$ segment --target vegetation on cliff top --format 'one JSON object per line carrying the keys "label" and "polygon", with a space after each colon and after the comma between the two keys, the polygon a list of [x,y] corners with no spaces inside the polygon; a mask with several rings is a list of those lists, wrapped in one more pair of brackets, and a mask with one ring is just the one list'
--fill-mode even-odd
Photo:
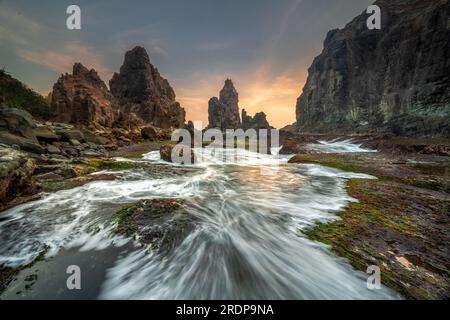
{"label": "vegetation on cliff top", "polygon": [[10,107],[22,109],[27,111],[34,116],[40,119],[48,119],[50,115],[50,105],[46,98],[29,88],[18,80],[8,75],[6,71],[3,68],[0,72],[0,103],[4,103]]}

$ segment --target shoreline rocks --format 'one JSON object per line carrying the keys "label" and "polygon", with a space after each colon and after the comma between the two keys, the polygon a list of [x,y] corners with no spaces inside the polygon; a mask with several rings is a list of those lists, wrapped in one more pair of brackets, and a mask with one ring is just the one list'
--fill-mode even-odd
{"label": "shoreline rocks", "polygon": [[186,202],[178,199],[151,199],[149,200],[141,200],[136,203],[125,206],[116,213],[116,224],[117,222],[116,232],[129,237],[133,237],[142,244],[149,246],[150,249],[159,253],[167,253],[172,249],[176,248],[189,234],[195,227],[193,218],[185,209]]}
{"label": "shoreline rocks", "polygon": [[31,178],[36,167],[36,162],[25,153],[13,149],[6,146],[0,145],[0,211],[1,211],[8,207],[9,203],[17,198],[35,193],[38,188],[33,178]]}
{"label": "shoreline rocks", "polygon": [[350,203],[347,207],[336,214],[342,219],[325,223],[320,223],[304,233],[310,239],[331,245],[332,252],[349,260],[353,267],[364,272],[369,265],[378,265],[381,270],[381,283],[394,289],[408,299],[449,299],[448,287],[450,283],[448,271],[450,256],[446,245],[450,239],[447,230],[450,223],[448,213],[450,209],[450,178],[448,169],[449,157],[410,154],[406,160],[403,156],[381,153],[329,154],[317,153],[315,154],[299,154],[290,159],[289,163],[314,163],[347,171],[372,175],[380,179],[350,179],[347,183],[347,193],[359,201]]}

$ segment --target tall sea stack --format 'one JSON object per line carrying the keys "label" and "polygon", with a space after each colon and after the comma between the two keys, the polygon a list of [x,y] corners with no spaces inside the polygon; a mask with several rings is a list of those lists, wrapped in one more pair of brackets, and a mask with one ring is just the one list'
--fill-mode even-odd
{"label": "tall sea stack", "polygon": [[222,90],[220,91],[219,98],[214,97],[209,100],[208,107],[208,112],[209,128],[217,128],[222,130],[229,129],[234,129],[241,128],[241,121],[240,119],[238,101],[239,103],[238,94],[231,79],[227,79]]}

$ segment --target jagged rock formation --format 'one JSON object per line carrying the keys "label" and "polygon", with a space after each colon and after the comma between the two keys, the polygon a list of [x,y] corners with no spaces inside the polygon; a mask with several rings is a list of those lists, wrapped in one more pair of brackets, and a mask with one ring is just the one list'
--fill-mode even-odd
{"label": "jagged rock formation", "polygon": [[244,130],[251,129],[270,129],[272,128],[268,122],[266,118],[266,114],[264,112],[260,112],[256,113],[254,117],[249,116],[244,108],[242,111],[242,126]]}
{"label": "jagged rock formation", "polygon": [[111,92],[117,99],[121,106],[122,116],[125,120],[132,114],[136,115],[145,123],[150,123],[158,127],[166,128],[171,127],[183,127],[185,120],[185,111],[175,99],[175,95],[174,91],[167,80],[160,76],[159,72],[150,62],[149,56],[144,48],[140,47],[136,47],[126,53],[124,63],[120,69],[120,73],[115,73],[109,83]]}
{"label": "jagged rock formation", "polygon": [[114,98],[109,91],[106,85],[100,78],[94,69],[89,70],[80,63],[75,63],[73,67],[73,73],[62,75],[54,85],[52,95],[51,109],[53,120],[66,123],[82,124],[93,127],[98,126],[111,127],[118,116],[119,110]]}
{"label": "jagged rock formation", "polygon": [[387,132],[406,135],[450,135],[450,29],[448,19],[450,8],[448,0],[425,1],[421,0],[380,0],[375,2],[381,9],[382,17],[382,30],[369,30],[365,24],[369,15],[364,12],[347,25],[343,30],[331,30],[325,39],[323,52],[314,61],[310,68],[307,81],[296,107],[297,125],[302,132]]}
{"label": "jagged rock formation", "polygon": [[209,128],[218,128],[222,130],[229,129],[234,129],[241,128],[241,124],[239,112],[238,99],[238,93],[235,88],[231,79],[227,79],[222,90],[220,91],[219,98],[214,97],[209,100],[208,107],[208,112]]}

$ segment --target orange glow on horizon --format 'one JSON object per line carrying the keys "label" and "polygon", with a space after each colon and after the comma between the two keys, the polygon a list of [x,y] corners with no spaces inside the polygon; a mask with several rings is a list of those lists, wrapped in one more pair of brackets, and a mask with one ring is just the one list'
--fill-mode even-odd
{"label": "orange glow on horizon", "polygon": [[[295,114],[295,108],[297,99],[300,95],[308,73],[304,71],[297,74],[295,78],[291,76],[283,75],[270,79],[267,77],[254,77],[258,80],[249,83],[241,82],[236,78],[231,77],[239,94],[239,102],[240,114],[244,108],[249,115],[253,116],[257,112],[265,112],[268,120],[271,125],[277,128],[281,128],[296,121]],[[211,97],[217,96],[221,88],[226,77],[220,78],[215,77],[212,81],[200,81],[198,85],[194,88],[182,88],[177,90],[177,99],[186,111],[186,120],[198,121],[202,121],[204,127],[208,125],[208,102]]]}

